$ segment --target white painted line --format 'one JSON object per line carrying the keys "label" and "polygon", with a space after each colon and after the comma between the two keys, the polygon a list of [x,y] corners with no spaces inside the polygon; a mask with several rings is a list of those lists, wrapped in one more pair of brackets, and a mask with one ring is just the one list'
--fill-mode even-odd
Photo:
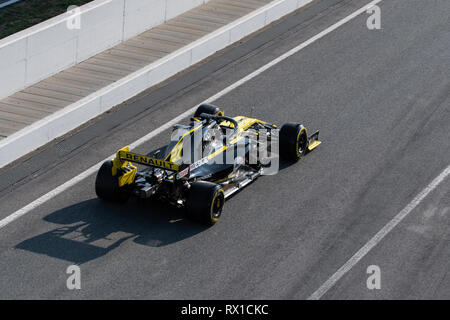
{"label": "white painted line", "polygon": [[8,1],[7,1],[3,3],[0,4],[0,8],[1,8],[11,5],[20,1],[22,0],[10,0]]}
{"label": "white painted line", "polygon": [[[333,25],[308,40],[265,65],[233,84],[203,102],[210,103],[218,99],[262,73],[273,66],[281,62],[320,39],[337,29],[341,26],[350,21],[374,5],[377,4],[383,0],[375,0]],[[114,157],[112,154],[111,156],[102,161],[75,177],[22,208],[0,221],[0,229],[28,213],[42,204],[55,197],[89,176],[97,171],[103,162]],[[198,106],[196,105],[165,124],[158,128],[131,144],[129,148],[133,149],[141,145],[179,122],[194,113]]]}
{"label": "white painted line", "polygon": [[309,300],[318,300],[325,294],[349,271],[380,242],[406,217],[434,190],[450,175],[450,166],[449,166],[437,177],[421,192],[401,211],[391,220],[374,236],[360,249],[340,268],[318,289],[307,299]]}

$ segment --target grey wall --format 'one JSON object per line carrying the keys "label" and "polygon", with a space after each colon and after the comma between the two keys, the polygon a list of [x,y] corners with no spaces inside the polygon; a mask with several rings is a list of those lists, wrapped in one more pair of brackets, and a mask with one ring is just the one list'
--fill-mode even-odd
{"label": "grey wall", "polygon": [[66,26],[73,21],[70,14],[66,13],[8,37],[0,41],[0,99],[31,85],[107,49],[120,43],[197,6],[205,3],[210,0],[97,0],[80,7],[80,29],[70,29]]}

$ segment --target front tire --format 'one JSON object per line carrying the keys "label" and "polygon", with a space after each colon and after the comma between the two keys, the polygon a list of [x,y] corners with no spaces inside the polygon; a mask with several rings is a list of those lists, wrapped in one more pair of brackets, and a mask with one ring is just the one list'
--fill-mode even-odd
{"label": "front tire", "polygon": [[95,189],[97,196],[101,199],[109,202],[122,203],[127,201],[130,195],[120,189],[118,180],[119,174],[113,177],[112,172],[113,162],[110,160],[103,163],[97,174],[95,185]]}
{"label": "front tire", "polygon": [[219,185],[210,182],[202,181],[194,182],[190,187],[186,205],[187,214],[189,218],[208,226],[211,226],[218,222],[219,218],[220,218],[225,200],[224,192]]}
{"label": "front tire", "polygon": [[197,109],[194,115],[194,117],[198,117],[203,113],[216,116],[223,116],[224,114],[224,113],[219,107],[209,104],[201,104]]}
{"label": "front tire", "polygon": [[303,125],[295,123],[288,123],[283,125],[280,131],[279,137],[280,145],[280,156],[286,160],[295,162],[299,160],[300,158],[306,154],[308,145],[308,140],[307,129]]}

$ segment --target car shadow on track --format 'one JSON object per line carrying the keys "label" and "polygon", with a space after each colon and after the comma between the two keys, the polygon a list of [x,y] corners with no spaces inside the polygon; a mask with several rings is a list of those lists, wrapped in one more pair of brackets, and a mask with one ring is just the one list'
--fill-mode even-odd
{"label": "car shadow on track", "polygon": [[[77,264],[82,264],[100,258],[115,249],[128,240],[132,239],[135,243],[150,247],[163,247],[184,240],[204,231],[208,228],[185,219],[184,210],[153,200],[141,200],[133,198],[124,204],[112,204],[94,198],[63,208],[48,215],[43,219],[47,222],[58,225],[57,228],[26,240],[18,244],[16,248],[64,260]],[[289,167],[293,164],[281,161],[279,169],[281,171]],[[242,190],[237,193],[246,191]]]}
{"label": "car shadow on track", "polygon": [[59,210],[50,214],[43,219],[46,221],[60,226],[57,228],[19,243],[16,248],[50,256],[77,264],[81,264],[101,257],[115,249],[131,238],[135,243],[151,247],[161,247],[175,243],[193,236],[207,229],[207,228],[185,219],[183,210],[155,201],[142,201],[135,199],[121,205],[106,203],[98,199],[90,199]]}

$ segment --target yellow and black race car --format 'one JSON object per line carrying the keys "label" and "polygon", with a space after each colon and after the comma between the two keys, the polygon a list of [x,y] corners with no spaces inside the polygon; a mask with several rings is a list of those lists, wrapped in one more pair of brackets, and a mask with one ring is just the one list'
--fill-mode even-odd
{"label": "yellow and black race car", "polygon": [[[133,195],[142,198],[156,197],[173,205],[186,208],[188,217],[203,224],[212,225],[218,221],[221,215],[225,199],[246,186],[261,175],[274,174],[278,171],[279,159],[295,162],[319,145],[318,132],[310,136],[303,125],[295,123],[286,123],[278,130],[276,125],[253,118],[241,116],[231,118],[226,116],[220,108],[209,104],[202,104],[196,111],[189,125],[174,125],[171,141],[167,146],[147,155],[134,154],[126,147],[118,151],[115,159],[104,162],[97,175],[95,187],[97,196],[104,200],[114,202],[123,202]],[[144,170],[139,170],[134,164],[145,166]]]}

